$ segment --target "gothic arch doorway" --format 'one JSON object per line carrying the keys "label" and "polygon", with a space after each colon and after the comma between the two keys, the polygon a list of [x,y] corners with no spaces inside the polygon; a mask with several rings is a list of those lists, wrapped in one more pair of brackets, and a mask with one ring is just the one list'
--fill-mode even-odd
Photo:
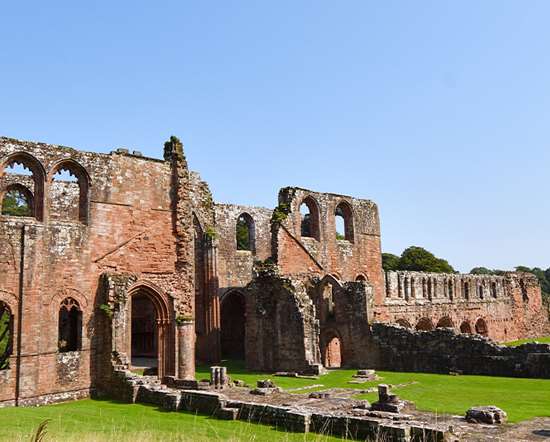
{"label": "gothic arch doorway", "polygon": [[329,335],[325,343],[323,354],[323,360],[325,368],[340,368],[342,365],[342,347],[340,338],[334,333]]}
{"label": "gothic arch doorway", "polygon": [[157,375],[161,378],[168,374],[174,374],[175,370],[174,346],[174,331],[169,308],[165,299],[155,290],[150,287],[139,285],[129,291],[129,326],[130,330],[129,337],[129,354],[132,367],[139,370],[143,369],[145,374]]}
{"label": "gothic arch doorway", "polygon": [[221,353],[223,359],[236,359],[245,360],[245,337],[246,315],[246,305],[244,296],[239,291],[232,291],[223,298],[221,304]]}

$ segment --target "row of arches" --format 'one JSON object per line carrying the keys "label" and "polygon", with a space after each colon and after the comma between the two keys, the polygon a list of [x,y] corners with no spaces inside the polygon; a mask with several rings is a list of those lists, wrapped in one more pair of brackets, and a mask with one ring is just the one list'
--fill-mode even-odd
{"label": "row of arches", "polygon": [[[54,220],[88,222],[89,193],[91,185],[88,173],[82,166],[72,159],[65,159],[54,164],[48,173],[39,161],[30,154],[23,152],[19,152],[11,155],[0,164],[0,190],[1,214],[7,216],[33,217],[40,221],[44,221],[46,209],[50,218]],[[45,198],[47,192],[49,198]]]}
{"label": "row of arches", "polygon": [[[432,299],[438,297],[443,297],[451,300],[461,298],[467,300],[472,299],[472,286],[474,287],[476,296],[481,300],[492,298],[497,300],[499,292],[499,285],[497,281],[476,280],[467,280],[463,278],[458,279],[451,277],[443,279],[439,277],[421,276],[409,276],[397,274],[397,297],[407,299]],[[386,279],[386,292],[391,296],[393,292],[391,288],[391,282],[389,278]]]}
{"label": "row of arches", "polygon": [[[451,318],[446,316],[438,320],[435,326],[433,321],[430,318],[424,317],[419,320],[414,327],[414,329],[421,331],[429,331],[435,328],[449,328],[456,329],[455,325]],[[461,323],[459,329],[460,333],[471,334],[475,333],[484,336],[488,336],[489,330],[486,321],[482,318],[478,318],[475,322],[473,328],[470,322],[466,320]],[[411,324],[408,320],[401,318],[395,322],[400,326],[411,329],[413,328]]]}
{"label": "row of arches", "polygon": [[[300,233],[301,237],[312,238],[320,242],[320,212],[319,205],[313,196],[306,196],[299,205],[300,219]],[[346,201],[341,201],[336,206],[334,210],[335,240],[345,240],[350,242],[354,242],[354,228],[353,211],[351,205]]]}

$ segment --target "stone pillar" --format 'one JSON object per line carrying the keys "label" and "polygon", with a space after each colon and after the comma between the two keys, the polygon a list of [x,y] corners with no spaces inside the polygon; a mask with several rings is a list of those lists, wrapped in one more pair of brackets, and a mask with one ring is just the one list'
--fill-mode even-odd
{"label": "stone pillar", "polygon": [[178,378],[185,380],[195,380],[195,329],[193,319],[183,320],[183,322],[177,326],[178,340]]}

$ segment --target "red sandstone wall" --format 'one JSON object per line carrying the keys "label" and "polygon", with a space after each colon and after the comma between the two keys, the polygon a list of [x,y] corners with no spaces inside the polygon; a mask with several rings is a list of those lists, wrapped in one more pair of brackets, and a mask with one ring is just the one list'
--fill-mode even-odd
{"label": "red sandstone wall", "polygon": [[[80,164],[90,177],[89,225],[76,221],[57,221],[49,218],[47,208],[55,206],[45,185],[44,222],[28,219],[0,216],[0,242],[3,246],[0,262],[0,295],[12,308],[16,322],[19,321],[18,308],[20,268],[21,232],[25,230],[23,281],[20,403],[32,403],[38,396],[85,392],[90,388],[96,367],[99,349],[93,346],[94,320],[98,303],[97,297],[99,276],[105,271],[118,272],[131,272],[168,290],[174,285],[175,246],[170,196],[171,172],[169,163],[132,156],[115,154],[105,155],[80,152],[67,148],[36,143],[26,143],[8,139],[0,139],[0,165],[12,153],[22,151],[30,153],[47,173],[59,160],[70,158]],[[82,350],[74,354],[58,353],[58,311],[60,303],[67,295],[77,300],[83,312]],[[14,353],[9,373],[1,373],[8,381],[0,383],[0,402],[13,400],[15,396],[15,384],[16,358]]]}
{"label": "red sandstone wall", "polygon": [[[377,207],[373,202],[340,195],[320,193],[298,188],[285,188],[280,191],[279,203],[289,211],[288,216],[282,223],[277,233],[277,261],[282,274],[299,274],[314,273],[320,276],[331,274],[343,281],[355,281],[361,274],[374,288],[374,296],[377,301],[383,299],[384,288],[381,261],[379,216]],[[347,204],[351,211],[352,233],[350,240],[336,240],[335,214],[336,206],[342,203]],[[317,213],[312,214],[316,219],[317,229],[316,238],[306,237],[302,238],[300,206],[306,199],[313,202],[317,209]]]}

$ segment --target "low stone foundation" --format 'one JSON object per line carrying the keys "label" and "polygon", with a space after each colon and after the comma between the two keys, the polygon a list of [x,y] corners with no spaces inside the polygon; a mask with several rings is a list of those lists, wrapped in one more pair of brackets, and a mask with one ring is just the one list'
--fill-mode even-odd
{"label": "low stone foundation", "polygon": [[379,351],[377,368],[395,371],[445,373],[453,372],[466,374],[534,378],[550,378],[550,344],[526,344],[516,347],[501,346],[488,339],[478,335],[458,334],[451,330],[442,328],[429,331],[413,331],[404,327],[375,323],[372,327],[373,340]]}

